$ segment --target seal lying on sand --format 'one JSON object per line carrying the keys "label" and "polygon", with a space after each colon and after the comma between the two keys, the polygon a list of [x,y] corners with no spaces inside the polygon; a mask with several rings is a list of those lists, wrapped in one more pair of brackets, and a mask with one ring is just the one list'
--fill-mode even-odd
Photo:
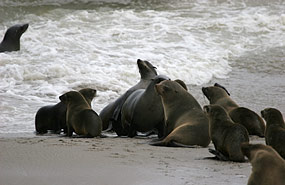
{"label": "seal lying on sand", "polygon": [[129,89],[121,96],[115,101],[109,104],[104,108],[101,110],[100,115],[101,118],[103,123],[103,130],[105,130],[111,127],[113,127],[114,131],[120,136],[123,135],[127,135],[127,133],[124,133],[123,130],[121,122],[121,110],[124,103],[128,96],[138,89],[144,89],[148,86],[151,81],[157,74],[157,73],[154,66],[149,62],[138,59],[137,63],[141,77],[140,81],[134,86]]}
{"label": "seal lying on sand", "polygon": [[22,35],[27,29],[29,25],[30,24],[18,24],[8,28],[8,30],[6,32],[4,37],[1,43],[0,44],[0,52],[3,52],[8,51],[8,52],[12,51],[16,51],[20,50],[20,39]]}
{"label": "seal lying on sand", "polygon": [[89,137],[95,137],[101,135],[102,127],[102,122],[100,118],[97,113],[93,110],[92,110],[90,106],[82,95],[82,94],[76,91],[71,91],[66,93],[59,97],[59,99],[67,105],[66,118],[67,132],[67,136],[71,137],[74,131],[77,135],[81,135]]}
{"label": "seal lying on sand", "polygon": [[270,146],[268,146],[260,144],[253,144],[243,143],[241,146],[242,151],[244,155],[248,158],[252,166],[252,172],[248,180],[248,181],[247,185],[284,185],[285,183],[285,162],[275,150]]}
{"label": "seal lying on sand", "polygon": [[208,146],[210,142],[209,131],[209,121],[202,109],[200,105],[194,97],[177,81],[165,80],[156,85],[155,87],[158,93],[161,97],[165,115],[165,138],[160,141],[155,141],[150,143],[151,145],[160,146],[192,146],[196,145],[204,147]]}
{"label": "seal lying on sand", "polygon": [[263,117],[266,121],[265,140],[267,145],[269,145],[277,151],[280,155],[282,157],[285,159],[285,124],[283,118],[283,117],[280,111],[274,108],[267,108],[261,111],[262,118]]}
{"label": "seal lying on sand", "polygon": [[237,123],[233,122],[226,111],[222,106],[218,105],[208,105],[204,107],[204,111],[208,116],[210,121],[210,127],[209,131],[210,133],[210,137],[215,147],[215,151],[210,150],[210,152],[215,154],[220,160],[229,160],[237,162],[245,162],[244,156],[241,150],[240,145],[245,142],[249,142],[249,138],[248,133],[245,127]]}
{"label": "seal lying on sand", "polygon": [[256,135],[260,137],[264,137],[265,125],[264,121],[262,119],[259,115],[247,108],[243,107],[239,107],[237,103],[232,100],[227,90],[222,86],[216,83],[214,86],[207,87],[203,87],[202,89],[203,93],[207,98],[210,102],[210,104],[216,104],[222,106],[229,114],[231,118],[234,122],[242,124],[248,131],[250,135]]}
{"label": "seal lying on sand", "polygon": [[155,89],[155,85],[159,83],[164,80],[169,80],[168,76],[158,75],[153,79],[146,89],[139,89],[133,92],[127,99],[123,105],[122,110],[122,124],[124,128],[128,128],[128,136],[133,138],[136,134],[136,131],[141,132],[147,132],[153,130],[155,127],[158,131],[158,137],[163,137],[164,119],[164,115],[163,108],[160,96],[158,94]]}
{"label": "seal lying on sand", "polygon": [[[65,133],[67,132],[66,127],[66,105],[62,102],[60,102],[55,105],[50,105],[42,107],[37,111],[35,118],[35,125],[36,131],[38,134],[42,134],[47,133],[48,129],[49,130],[55,133],[60,134],[60,133],[63,128]],[[91,106],[91,102],[95,96],[96,94],[96,89],[86,88],[79,91],[83,96],[86,100],[89,105]]]}

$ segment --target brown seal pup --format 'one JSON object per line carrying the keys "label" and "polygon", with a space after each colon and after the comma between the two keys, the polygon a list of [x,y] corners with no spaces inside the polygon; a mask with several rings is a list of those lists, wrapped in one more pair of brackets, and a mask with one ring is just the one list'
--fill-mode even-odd
{"label": "brown seal pup", "polygon": [[163,136],[164,120],[164,114],[161,99],[159,95],[155,89],[155,85],[159,83],[164,80],[169,80],[169,78],[163,75],[158,75],[153,79],[146,89],[139,89],[133,92],[127,99],[124,104],[122,108],[122,124],[124,128],[128,128],[128,137],[134,137],[137,131],[140,132],[146,132],[154,130],[152,129],[157,129],[159,138]]}
{"label": "brown seal pup", "polygon": [[210,102],[210,104],[216,104],[222,106],[229,114],[231,118],[235,123],[239,123],[243,125],[248,131],[250,135],[256,135],[260,137],[264,137],[265,125],[265,124],[261,117],[250,109],[243,107],[239,107],[239,106],[236,102],[232,100],[228,91],[222,86],[216,83],[214,86],[207,87],[203,87],[202,90],[203,93],[207,98]]}
{"label": "brown seal pup", "polygon": [[[54,133],[60,134],[61,130],[63,129],[65,133],[67,132],[66,127],[66,105],[62,102],[60,102],[55,105],[50,105],[42,107],[37,111],[35,118],[35,126],[37,134],[45,134],[49,130]],[[79,91],[84,97],[89,105],[91,106],[91,102],[95,96],[96,94],[96,90],[94,89],[88,88],[84,88]]]}
{"label": "brown seal pup", "polygon": [[100,116],[102,120],[103,124],[103,130],[113,127],[113,129],[119,136],[123,135],[127,135],[127,134],[123,132],[123,130],[121,122],[121,110],[124,103],[128,96],[138,89],[144,89],[148,86],[151,81],[157,74],[156,69],[150,62],[138,59],[137,63],[141,77],[140,81],[134,86],[129,89],[121,96],[116,100],[112,102],[102,109],[100,113]]}
{"label": "brown seal pup", "polygon": [[67,136],[71,137],[74,131],[77,135],[81,135],[89,137],[95,137],[101,135],[102,127],[102,123],[101,119],[98,115],[94,110],[92,110],[90,106],[82,95],[82,94],[76,91],[70,91],[59,97],[59,99],[67,105],[66,119],[67,129]]}
{"label": "brown seal pup", "polygon": [[160,141],[155,141],[150,143],[151,145],[160,146],[200,146],[204,147],[208,146],[210,142],[209,131],[209,121],[202,109],[200,105],[194,97],[189,93],[186,90],[182,85],[175,81],[165,80],[156,85],[155,87],[158,93],[161,97],[165,115],[165,138]]}
{"label": "brown seal pup", "polygon": [[4,52],[9,51],[7,52],[16,51],[20,50],[20,39],[22,35],[27,29],[29,25],[30,24],[18,24],[8,28],[8,30],[6,32],[4,37],[1,43],[0,44],[0,52]]}
{"label": "brown seal pup", "polygon": [[234,123],[226,111],[222,106],[218,105],[208,105],[204,106],[204,110],[208,117],[210,121],[210,125],[209,129],[210,137],[214,145],[216,151],[215,152],[222,155],[217,155],[217,157],[223,156],[224,157],[219,159],[223,160],[230,160],[236,162],[245,162],[244,156],[241,150],[240,145],[245,142],[249,142],[249,138],[248,133],[245,127],[237,123]]}
{"label": "brown seal pup", "polygon": [[267,108],[261,111],[262,118],[263,117],[266,121],[265,138],[266,144],[272,146],[280,155],[282,157],[285,159],[285,124],[283,118],[283,117],[280,111],[274,108]]}
{"label": "brown seal pup", "polygon": [[253,144],[243,143],[241,146],[242,151],[244,155],[248,158],[252,166],[252,172],[248,180],[248,181],[247,185],[285,185],[285,161],[280,156],[271,146],[267,146],[262,144]]}

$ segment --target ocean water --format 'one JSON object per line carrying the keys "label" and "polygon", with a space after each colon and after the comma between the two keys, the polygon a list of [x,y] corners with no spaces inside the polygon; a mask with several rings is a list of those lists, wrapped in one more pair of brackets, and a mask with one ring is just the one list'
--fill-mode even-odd
{"label": "ocean water", "polygon": [[109,103],[117,98],[140,79],[136,63],[137,59],[147,60],[157,67],[158,73],[167,75],[172,79],[181,79],[186,83],[202,105],[207,103],[200,90],[201,86],[210,85],[217,81],[222,83],[228,87],[236,99],[243,105],[258,111],[263,108],[273,106],[278,108],[285,114],[285,74],[285,1],[279,0],[267,1],[263,0],[112,0],[24,0],[0,0],[0,37],[3,37],[7,28],[17,23],[29,23],[29,28],[23,35],[21,39],[21,50],[17,52],[0,53],[0,133],[34,132],[34,118],[38,109],[43,106],[58,103],[60,95],[68,91],[88,87],[97,89],[97,95],[92,103],[93,109],[98,113]]}

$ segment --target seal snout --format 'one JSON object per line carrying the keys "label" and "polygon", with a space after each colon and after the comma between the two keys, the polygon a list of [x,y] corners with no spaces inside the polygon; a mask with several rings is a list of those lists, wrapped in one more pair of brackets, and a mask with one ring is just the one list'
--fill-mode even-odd
{"label": "seal snout", "polygon": [[26,24],[24,24],[21,26],[22,32],[23,33],[28,29],[29,25],[27,22]]}

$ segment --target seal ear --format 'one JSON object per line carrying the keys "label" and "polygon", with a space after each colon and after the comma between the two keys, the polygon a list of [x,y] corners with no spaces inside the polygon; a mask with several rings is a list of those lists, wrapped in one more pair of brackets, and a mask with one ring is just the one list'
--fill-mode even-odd
{"label": "seal ear", "polygon": [[59,98],[62,102],[66,103],[68,101],[68,97],[67,93],[64,94],[59,97]]}
{"label": "seal ear", "polygon": [[225,87],[217,83],[215,83],[214,86],[217,87],[224,89],[229,96],[230,96],[230,94]]}
{"label": "seal ear", "polygon": [[188,90],[188,89],[185,83],[181,80],[179,79],[175,79],[177,80],[173,80],[182,86],[187,92]]}

